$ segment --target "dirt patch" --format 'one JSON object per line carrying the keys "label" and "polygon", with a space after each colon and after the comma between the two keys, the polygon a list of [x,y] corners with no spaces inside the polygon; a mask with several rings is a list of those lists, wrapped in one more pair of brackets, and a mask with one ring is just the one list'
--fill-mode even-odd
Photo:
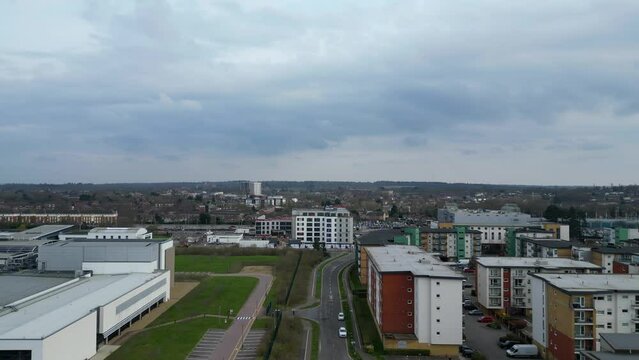
{"label": "dirt patch", "polygon": [[242,273],[252,273],[267,274],[272,275],[272,266],[246,266],[239,272]]}

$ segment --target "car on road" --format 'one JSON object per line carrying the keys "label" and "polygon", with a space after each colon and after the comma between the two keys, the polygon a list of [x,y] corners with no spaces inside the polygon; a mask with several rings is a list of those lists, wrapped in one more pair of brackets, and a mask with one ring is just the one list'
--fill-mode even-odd
{"label": "car on road", "polygon": [[484,315],[482,311],[478,309],[475,309],[468,311],[468,315],[478,316],[482,316]]}
{"label": "car on road", "polygon": [[471,358],[475,352],[476,351],[472,348],[464,344],[462,344],[459,348],[459,353],[460,351],[461,355],[467,358]]}
{"label": "car on road", "polygon": [[347,336],[347,332],[345,328],[346,327],[340,327],[338,333],[340,338],[345,338]]}
{"label": "car on road", "polygon": [[498,346],[503,349],[508,349],[517,344],[521,344],[521,342],[516,340],[508,339],[504,339],[506,340],[501,340],[498,342]]}
{"label": "car on road", "polygon": [[343,321],[345,318],[344,314],[345,313],[341,312],[339,313],[338,314],[338,321]]}
{"label": "car on road", "polygon": [[491,316],[483,315],[485,316],[481,316],[477,321],[481,323],[490,323],[494,322],[494,318]]}

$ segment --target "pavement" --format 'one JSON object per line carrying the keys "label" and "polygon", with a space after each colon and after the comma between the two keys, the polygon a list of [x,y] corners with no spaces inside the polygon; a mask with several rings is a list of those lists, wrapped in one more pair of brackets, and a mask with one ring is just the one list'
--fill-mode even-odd
{"label": "pavement", "polygon": [[[258,279],[258,283],[240,310],[236,313],[236,317],[232,324],[226,331],[220,342],[216,345],[214,354],[208,360],[234,360],[241,348],[242,344],[247,334],[250,330],[255,319],[258,315],[263,303],[272,283],[272,276],[267,274],[262,274],[244,273],[239,276],[250,276]],[[233,275],[238,276],[238,274]]]}

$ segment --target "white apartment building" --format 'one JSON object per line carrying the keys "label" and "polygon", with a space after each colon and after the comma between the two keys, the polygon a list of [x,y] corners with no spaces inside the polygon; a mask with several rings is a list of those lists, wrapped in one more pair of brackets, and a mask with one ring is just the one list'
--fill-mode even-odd
{"label": "white apartment building", "polygon": [[293,223],[292,227],[293,239],[301,242],[301,246],[311,245],[316,241],[323,243],[328,247],[345,247],[350,248],[353,244],[353,219],[349,211],[344,208],[334,208],[328,207],[322,210],[316,209],[295,209],[292,211]]}
{"label": "white apartment building", "polygon": [[562,258],[532,258],[510,257],[481,257],[477,259],[476,282],[476,288],[478,301],[483,308],[500,313],[508,313],[523,312],[531,307],[531,294],[529,273],[547,273],[551,272],[570,273],[585,273],[600,272],[602,268],[592,263]]}
{"label": "white apartment building", "polygon": [[365,247],[369,265],[367,273],[367,299],[372,311],[374,320],[384,342],[384,348],[389,349],[407,348],[414,349],[428,349],[433,356],[458,356],[458,347],[462,342],[462,276],[456,273],[432,254],[424,252],[420,247],[403,245]]}
{"label": "white apartment building", "polygon": [[639,333],[639,275],[607,274],[531,274],[533,329],[533,339],[537,346],[541,348],[547,359],[582,359],[581,351],[600,351],[600,333]]}
{"label": "white apartment building", "polygon": [[292,219],[291,217],[265,218],[264,216],[255,220],[255,231],[256,235],[260,236],[281,235],[291,235]]}

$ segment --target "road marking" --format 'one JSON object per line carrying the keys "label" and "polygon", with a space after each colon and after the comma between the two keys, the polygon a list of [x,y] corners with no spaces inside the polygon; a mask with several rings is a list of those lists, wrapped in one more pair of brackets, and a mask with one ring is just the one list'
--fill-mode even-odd
{"label": "road marking", "polygon": [[235,319],[238,320],[248,320],[252,319],[252,316],[239,316]]}

